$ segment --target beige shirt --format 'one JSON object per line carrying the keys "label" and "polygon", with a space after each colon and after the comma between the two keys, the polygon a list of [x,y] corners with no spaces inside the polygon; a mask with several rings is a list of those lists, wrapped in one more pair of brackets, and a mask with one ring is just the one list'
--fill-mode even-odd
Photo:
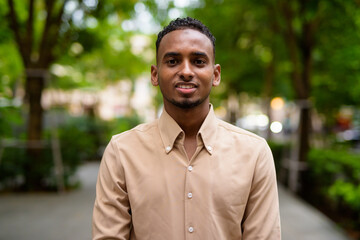
{"label": "beige shirt", "polygon": [[184,133],[175,121],[164,111],[159,119],[151,123],[142,125],[113,137],[106,149],[99,170],[93,217],[93,239],[174,240],[196,239],[201,240],[280,239],[280,224],[276,178],[272,154],[265,140],[255,135],[216,118],[212,106],[197,136],[197,148],[195,154],[189,160],[184,148]]}

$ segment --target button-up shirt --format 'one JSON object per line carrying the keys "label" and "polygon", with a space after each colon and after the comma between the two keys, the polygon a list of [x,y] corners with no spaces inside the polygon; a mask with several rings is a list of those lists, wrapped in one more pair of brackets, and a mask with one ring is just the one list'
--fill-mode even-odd
{"label": "button-up shirt", "polygon": [[209,240],[221,240],[280,239],[280,223],[275,169],[272,154],[266,142],[263,138],[217,119],[212,106],[197,135],[197,149],[189,160],[184,147],[185,134],[176,122],[164,111],[159,119],[151,123],[143,124],[113,137],[105,150],[99,171],[93,217],[93,239],[182,240],[188,239]]}

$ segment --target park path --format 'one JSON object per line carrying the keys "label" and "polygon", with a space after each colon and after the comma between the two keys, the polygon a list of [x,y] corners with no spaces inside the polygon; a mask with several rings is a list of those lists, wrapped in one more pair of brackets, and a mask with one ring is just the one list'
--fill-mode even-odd
{"label": "park path", "polygon": [[[82,166],[78,172],[78,176],[82,183],[82,189],[73,192],[62,194],[47,193],[39,194],[16,194],[0,195],[0,240],[62,240],[73,239],[82,240],[91,239],[91,221],[92,211],[95,195],[95,186],[99,163],[95,162],[91,162]],[[339,228],[321,213],[297,198],[280,186],[279,185],[280,206],[282,229],[282,240],[349,240]]]}

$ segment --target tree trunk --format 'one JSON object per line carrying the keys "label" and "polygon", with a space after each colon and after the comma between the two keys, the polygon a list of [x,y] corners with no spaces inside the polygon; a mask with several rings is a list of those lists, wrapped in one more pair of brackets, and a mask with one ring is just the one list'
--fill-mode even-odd
{"label": "tree trunk", "polygon": [[39,140],[41,139],[42,131],[42,119],[43,109],[41,104],[41,100],[42,92],[44,88],[44,78],[42,77],[34,77],[31,76],[27,77],[27,85],[26,87],[27,89],[29,109],[28,132],[28,140]]}
{"label": "tree trunk", "polygon": [[36,190],[42,188],[42,181],[43,173],[39,170],[42,162],[43,149],[42,145],[40,141],[42,139],[43,119],[43,109],[41,104],[41,100],[42,92],[44,88],[44,77],[38,76],[27,76],[26,86],[27,90],[27,99],[29,108],[28,121],[28,132],[27,136],[29,145],[27,151],[28,160],[25,166],[25,179],[27,183],[28,188],[30,188],[26,190]]}
{"label": "tree trunk", "polygon": [[274,79],[275,71],[275,63],[274,58],[273,58],[267,67],[264,81],[263,98],[263,108],[269,119],[269,127],[267,128],[266,137],[267,140],[270,141],[272,140],[272,133],[270,127],[270,125],[272,121],[272,112],[270,102],[271,104],[271,97],[273,90]]}
{"label": "tree trunk", "polygon": [[309,150],[309,137],[311,129],[311,122],[310,107],[306,106],[300,106],[300,111],[299,132],[299,149],[298,158],[300,162],[306,162],[307,158],[307,154]]}
{"label": "tree trunk", "polygon": [[[317,27],[319,19],[315,18],[310,20],[304,21],[302,25],[302,29],[301,33],[297,35],[293,25],[295,15],[302,16],[304,15],[308,1],[299,0],[298,2],[300,7],[297,13],[295,11],[287,1],[283,1],[281,4],[282,13],[285,20],[286,27],[284,33],[284,39],[288,49],[290,61],[292,62],[293,68],[291,76],[300,112],[298,131],[298,148],[297,159],[293,159],[302,163],[307,162],[307,157],[310,147],[309,139],[311,128],[311,105],[309,99],[311,92],[311,83],[312,55],[315,43],[314,39],[315,31]],[[300,174],[300,182],[304,184],[303,174]],[[304,186],[300,186],[300,189],[293,189],[296,190],[304,190]]]}

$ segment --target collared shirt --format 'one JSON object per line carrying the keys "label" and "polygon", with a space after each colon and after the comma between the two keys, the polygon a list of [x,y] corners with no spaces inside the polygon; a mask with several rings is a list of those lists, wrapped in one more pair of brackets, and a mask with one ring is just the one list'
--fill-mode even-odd
{"label": "collared shirt", "polygon": [[281,238],[277,187],[274,164],[271,152],[265,140],[258,136],[216,118],[212,106],[197,135],[197,150],[189,160],[184,147],[184,133],[177,123],[164,111],[159,119],[151,123],[139,125],[133,129],[113,137],[105,150],[99,171],[93,217],[93,239],[182,240],[188,239],[207,240],[239,240],[262,239],[277,240]]}

